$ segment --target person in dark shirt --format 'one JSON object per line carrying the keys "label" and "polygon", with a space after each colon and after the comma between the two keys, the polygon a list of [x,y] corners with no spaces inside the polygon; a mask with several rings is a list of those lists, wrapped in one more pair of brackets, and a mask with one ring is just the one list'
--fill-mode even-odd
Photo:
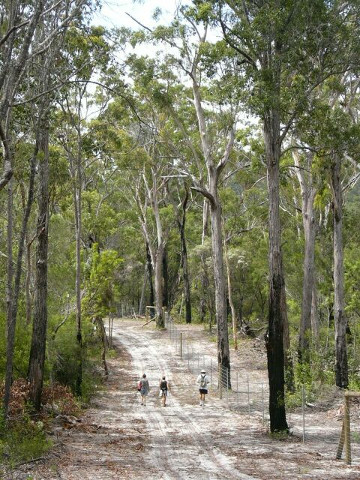
{"label": "person in dark shirt", "polygon": [[166,404],[166,401],[169,389],[169,384],[165,376],[163,376],[159,383],[160,395],[162,403],[162,404],[165,408]]}

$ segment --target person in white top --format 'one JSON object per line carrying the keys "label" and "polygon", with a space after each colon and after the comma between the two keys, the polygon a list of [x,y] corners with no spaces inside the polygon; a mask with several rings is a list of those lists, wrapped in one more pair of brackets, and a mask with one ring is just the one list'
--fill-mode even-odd
{"label": "person in white top", "polygon": [[208,392],[208,386],[210,383],[210,381],[207,375],[206,376],[206,371],[203,369],[197,379],[197,383],[199,384],[200,404],[200,406],[205,406],[205,396]]}

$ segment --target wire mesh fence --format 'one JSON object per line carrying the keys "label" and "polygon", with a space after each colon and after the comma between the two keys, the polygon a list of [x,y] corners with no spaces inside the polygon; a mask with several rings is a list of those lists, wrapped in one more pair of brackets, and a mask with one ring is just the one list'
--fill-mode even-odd
{"label": "wire mesh fence", "polygon": [[[212,395],[216,395],[223,402],[224,406],[239,414],[255,417],[262,422],[265,427],[269,427],[269,389],[268,382],[256,381],[243,371],[235,368],[229,370],[225,367],[218,368],[217,357],[203,353],[192,339],[187,337],[187,333],[180,325],[176,325],[168,312],[165,316],[165,325],[176,354],[191,373],[195,375],[204,369],[210,379],[210,391]],[[316,435],[317,426],[311,423],[313,419],[307,408],[307,392],[302,385],[301,406],[296,412],[288,413],[288,422],[291,430],[302,437],[303,442],[312,435]],[[335,447],[337,439],[331,437],[330,441]]]}
{"label": "wire mesh fence", "polygon": [[195,374],[199,374],[201,370],[205,370],[209,378],[210,382],[209,388],[212,394],[217,396],[232,410],[245,414],[256,416],[265,424],[268,420],[268,385],[264,382],[257,382],[244,375],[241,371],[234,369],[229,369],[223,366],[218,366],[217,358],[208,354],[204,354],[194,342],[188,338],[186,332],[182,331],[181,327],[177,326],[169,314],[165,314],[165,326],[169,334],[170,339],[179,358],[191,373]]}

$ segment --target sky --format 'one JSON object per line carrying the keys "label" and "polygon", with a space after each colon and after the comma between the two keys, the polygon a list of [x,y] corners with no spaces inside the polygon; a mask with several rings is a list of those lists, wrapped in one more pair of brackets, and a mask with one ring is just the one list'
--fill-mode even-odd
{"label": "sky", "polygon": [[177,6],[181,3],[180,0],[143,0],[134,2],[130,0],[103,0],[103,5],[101,11],[95,15],[93,22],[95,24],[101,24],[108,27],[119,27],[123,26],[137,28],[136,23],[126,14],[128,13],[138,20],[141,24],[151,27],[155,26],[155,22],[152,18],[154,11],[158,6],[162,12],[161,23],[165,24],[171,21]]}

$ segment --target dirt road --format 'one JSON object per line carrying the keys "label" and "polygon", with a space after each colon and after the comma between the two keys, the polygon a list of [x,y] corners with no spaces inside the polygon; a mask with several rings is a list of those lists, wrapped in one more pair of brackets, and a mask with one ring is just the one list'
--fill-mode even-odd
{"label": "dirt road", "polygon": [[[333,447],[329,448],[321,434],[318,440],[303,444],[295,435],[286,441],[271,440],[259,420],[235,413],[226,408],[226,404],[210,392],[205,407],[199,406],[196,379],[175,354],[166,332],[159,332],[150,326],[143,328],[140,321],[127,320],[116,320],[114,324],[114,343],[117,348],[118,355],[109,361],[110,377],[103,392],[97,396],[81,421],[57,432],[58,446],[46,461],[26,466],[14,473],[13,479],[118,480],[122,479],[175,480],[208,480],[227,479],[258,480],[304,479],[321,480],[360,479],[360,467],[356,465],[349,468],[343,462],[335,461]],[[136,388],[137,379],[145,372],[149,380],[151,389],[146,406],[142,406]],[[162,374],[170,380],[172,391],[165,408],[161,406],[157,387]],[[202,334],[202,347],[211,351],[215,346]]]}

